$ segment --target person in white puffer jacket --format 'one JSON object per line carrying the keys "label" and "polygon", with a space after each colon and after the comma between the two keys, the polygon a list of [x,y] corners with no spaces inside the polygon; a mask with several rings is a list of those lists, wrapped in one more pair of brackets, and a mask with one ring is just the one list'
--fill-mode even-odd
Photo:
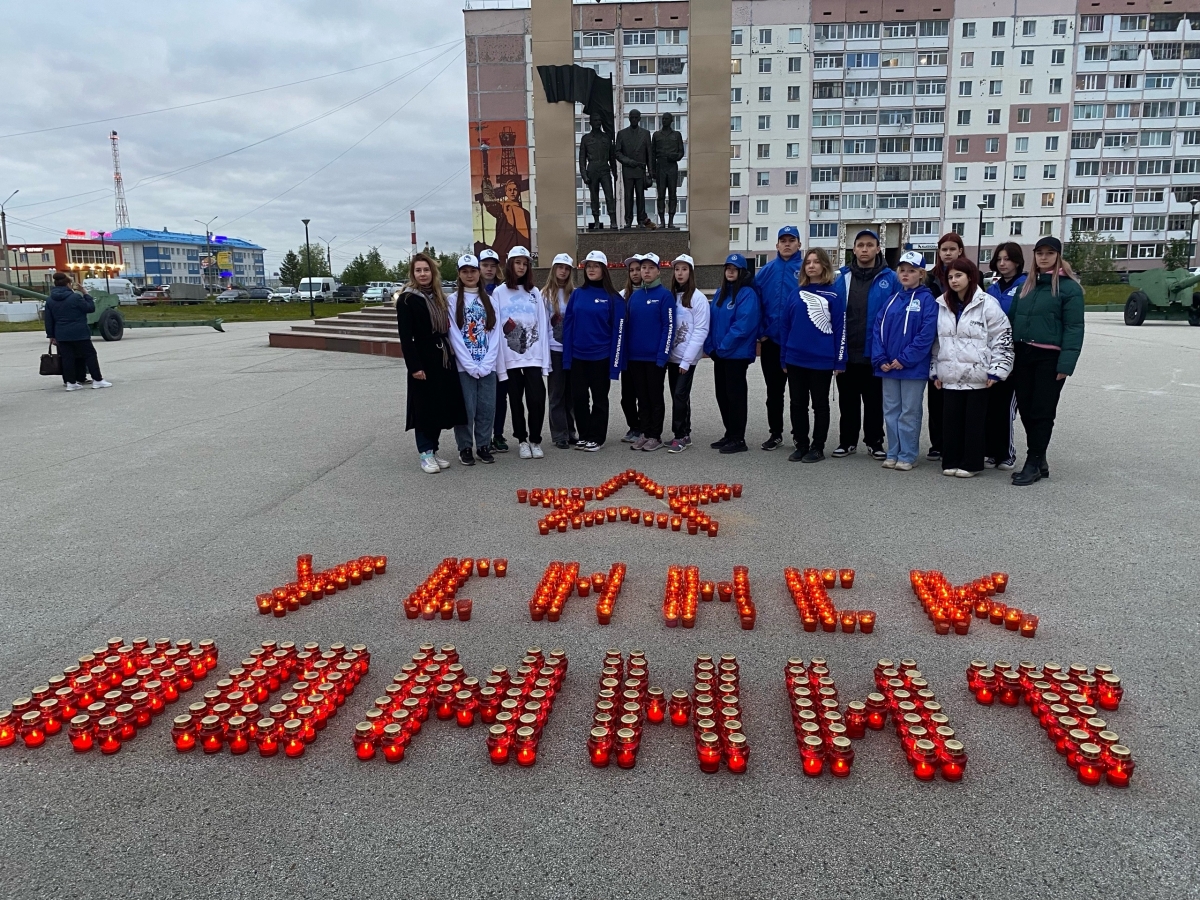
{"label": "person in white puffer jacket", "polygon": [[696,365],[703,353],[704,344],[709,332],[710,309],[708,299],[696,286],[693,257],[681,255],[674,260],[671,290],[676,299],[674,344],[669,355],[667,373],[672,399],[672,421],[673,439],[667,448],[670,453],[683,452],[691,442],[691,407],[690,394]]}
{"label": "person in white puffer jacket", "polygon": [[936,389],[944,391],[944,411],[942,461],[944,475],[968,478],[983,470],[988,397],[986,390],[1006,378],[1012,370],[1014,355],[1011,326],[1008,318],[995,298],[981,290],[979,269],[969,260],[962,256],[947,265],[948,291],[938,298],[937,334],[931,358],[930,377]]}

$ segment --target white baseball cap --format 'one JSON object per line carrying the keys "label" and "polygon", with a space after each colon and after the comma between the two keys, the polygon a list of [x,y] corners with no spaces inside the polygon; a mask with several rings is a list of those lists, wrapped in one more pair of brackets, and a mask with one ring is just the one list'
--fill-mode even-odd
{"label": "white baseball cap", "polygon": [[677,256],[672,263],[686,263],[694,269],[695,265],[694,259],[689,255],[684,254]]}
{"label": "white baseball cap", "polygon": [[562,264],[570,267],[574,267],[574,260],[568,253],[560,253],[554,257],[552,265],[557,265]]}
{"label": "white baseball cap", "polygon": [[641,261],[644,262],[648,261],[653,263],[657,266],[661,263],[660,257],[656,254],[651,252],[641,255]]}
{"label": "white baseball cap", "polygon": [[483,250],[479,255],[479,261],[488,260],[493,260],[499,262],[501,257],[492,249],[488,248]]}
{"label": "white baseball cap", "polygon": [[644,257],[640,254],[635,254],[630,257],[626,258],[624,262],[627,267],[632,263],[640,263]]}
{"label": "white baseball cap", "polygon": [[473,267],[478,268],[479,264],[478,258],[471,254],[466,254],[459,257],[457,268],[461,269],[465,267]]}
{"label": "white baseball cap", "polygon": [[608,266],[608,262],[606,254],[598,250],[593,250],[586,255],[585,262],[589,262],[598,263],[606,267]]}
{"label": "white baseball cap", "polygon": [[507,257],[509,260],[517,258],[522,258],[531,259],[531,255],[529,250],[522,246],[515,246],[509,250]]}
{"label": "white baseball cap", "polygon": [[924,255],[917,251],[911,250],[902,254],[899,260],[899,264],[908,264],[916,268],[923,270],[927,267]]}

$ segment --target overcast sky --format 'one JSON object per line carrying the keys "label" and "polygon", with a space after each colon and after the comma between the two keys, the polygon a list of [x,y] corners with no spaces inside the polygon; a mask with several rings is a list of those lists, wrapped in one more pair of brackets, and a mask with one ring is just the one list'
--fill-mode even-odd
{"label": "overcast sky", "polygon": [[[253,2],[153,3],[116,0],[94,3],[44,1],[5,4],[0,133],[0,200],[19,188],[8,208],[9,242],[37,242],[60,238],[66,229],[111,230],[115,222],[109,130],[118,130],[131,226],[201,233],[196,221],[218,216],[213,232],[248,239],[268,248],[268,273],[275,272],[283,252],[304,243],[303,217],[311,218],[310,235],[333,239],[333,266],[337,272],[357,253],[377,244],[389,263],[409,252],[409,208],[417,208],[418,238],[450,251],[470,243],[465,71],[461,0],[257,0]],[[182,109],[122,119],[117,117],[267,88],[405,55],[400,59],[294,86]],[[20,136],[15,133],[93,121],[97,123]]]}

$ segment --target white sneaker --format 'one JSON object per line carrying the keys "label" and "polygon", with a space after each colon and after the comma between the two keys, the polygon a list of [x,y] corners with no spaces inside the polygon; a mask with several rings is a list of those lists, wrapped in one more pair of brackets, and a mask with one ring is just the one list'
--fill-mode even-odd
{"label": "white sneaker", "polygon": [[532,459],[532,450],[530,444],[527,442],[520,442],[519,447],[519,458],[524,459]]}
{"label": "white sneaker", "polygon": [[596,452],[600,450],[601,446],[598,442],[588,441],[582,449],[588,452]]}
{"label": "white sneaker", "polygon": [[93,389],[99,389],[111,387],[112,383],[102,379],[98,381],[93,381],[92,386]]}
{"label": "white sneaker", "polygon": [[428,474],[437,474],[441,472],[441,468],[435,458],[432,452],[420,453],[420,464],[422,471]]}
{"label": "white sneaker", "polygon": [[446,469],[450,468],[451,463],[440,457],[435,454],[433,455],[433,459],[440,469]]}
{"label": "white sneaker", "polygon": [[80,390],[84,388],[84,384],[74,383],[67,383],[65,387],[66,392],[70,392]]}
{"label": "white sneaker", "polygon": [[942,470],[942,475],[949,477],[954,477],[959,475],[962,470],[955,468],[947,468]]}
{"label": "white sneaker", "polygon": [[914,464],[902,461],[898,461],[895,466],[896,471],[909,471],[914,468]]}
{"label": "white sneaker", "polygon": [[963,478],[969,478],[974,477],[979,473],[975,471],[970,471],[962,469],[958,469],[955,473],[956,477]]}
{"label": "white sneaker", "polygon": [[540,459],[544,458],[544,453],[540,444],[531,444],[530,446],[533,459]]}
{"label": "white sneaker", "polygon": [[889,469],[895,469],[897,466],[897,461],[889,458],[884,460],[882,464],[882,468]]}

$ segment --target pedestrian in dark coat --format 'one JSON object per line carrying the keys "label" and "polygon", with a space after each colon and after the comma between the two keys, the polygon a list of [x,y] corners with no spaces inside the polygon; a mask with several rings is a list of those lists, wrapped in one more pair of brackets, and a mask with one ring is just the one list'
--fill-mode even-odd
{"label": "pedestrian in dark coat", "polygon": [[93,389],[109,388],[112,384],[102,378],[87,319],[88,315],[95,312],[94,299],[85,292],[72,290],[68,276],[64,273],[56,273],[53,278],[54,286],[45,305],[44,320],[46,333],[52,343],[59,347],[64,381],[67,392],[83,389],[85,373],[91,372]]}
{"label": "pedestrian in dark coat", "polygon": [[411,261],[409,281],[401,291],[396,305],[398,329],[407,370],[407,403],[406,430],[414,430],[422,471],[433,475],[451,464],[436,455],[441,431],[466,424],[466,412],[449,332],[451,326],[448,302],[442,290],[436,262],[425,253],[417,253]]}

